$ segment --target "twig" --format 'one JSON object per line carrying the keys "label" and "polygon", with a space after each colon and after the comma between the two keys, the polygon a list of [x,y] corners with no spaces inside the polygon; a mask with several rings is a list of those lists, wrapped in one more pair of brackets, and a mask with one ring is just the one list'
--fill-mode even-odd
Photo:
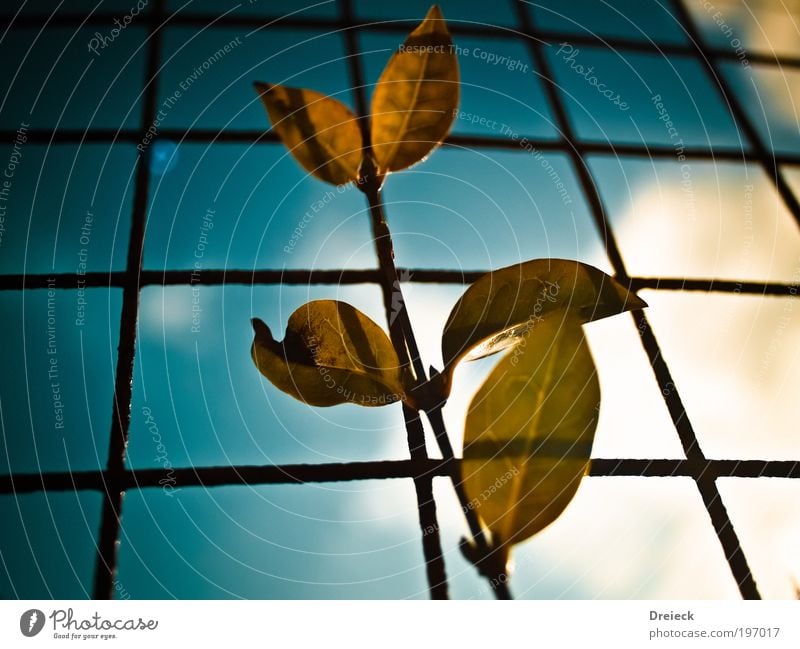
{"label": "twig", "polygon": [[[403,326],[411,327],[404,309],[400,309],[405,317],[393,317],[393,292],[399,289],[400,283],[394,263],[394,255],[392,243],[379,195],[381,180],[373,173],[369,173],[360,180],[358,185],[367,197],[372,224],[373,236],[382,276],[381,284],[391,340],[402,366],[415,374],[415,387],[424,383],[426,379],[413,334],[408,335]],[[447,599],[449,595],[435,502],[432,491],[432,476],[418,475],[413,478],[418,506],[427,573],[432,599]],[[403,413],[407,431],[409,450],[412,460],[427,460],[423,425],[418,412],[403,403]],[[364,157],[370,157],[367,150]]]}
{"label": "twig", "polygon": [[499,549],[491,546],[464,488],[461,470],[461,463],[456,462],[454,452],[448,436],[442,414],[443,404],[438,404],[426,411],[443,458],[452,466],[451,480],[472,536],[472,551],[466,540],[462,540],[462,552],[489,581],[497,599],[512,599],[507,577]]}
{"label": "twig", "polygon": [[[390,336],[402,364],[413,369],[415,389],[424,389],[427,378],[405,302],[395,262],[393,243],[380,196],[382,180],[377,174],[370,153],[366,152],[359,185],[368,200],[375,244],[379,260],[385,308],[390,318]],[[438,446],[445,460],[452,468],[450,477],[473,538],[472,543],[462,539],[462,552],[489,581],[497,599],[511,599],[504,565],[498,562],[500,554],[497,548],[491,547],[464,489],[460,466],[456,461],[441,412],[444,402],[437,398],[434,405],[425,404],[424,409],[434,431]],[[424,449],[424,434],[421,434],[422,453],[427,457]]]}

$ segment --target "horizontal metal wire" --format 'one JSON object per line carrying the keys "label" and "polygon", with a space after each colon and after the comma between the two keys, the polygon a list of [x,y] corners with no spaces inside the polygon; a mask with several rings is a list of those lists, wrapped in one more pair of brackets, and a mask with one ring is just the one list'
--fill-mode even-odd
{"label": "horizontal metal wire", "polygon": [[[288,16],[256,16],[208,14],[193,14],[184,12],[165,15],[165,24],[172,27],[187,27],[204,28],[213,24],[213,28],[236,28],[255,29],[269,26],[273,29],[292,29],[322,31],[334,31],[352,29],[359,33],[371,32],[378,33],[403,34],[419,20],[380,20],[358,19],[348,23],[337,18],[327,18],[296,15]],[[534,38],[547,43],[569,42],[569,44],[664,56],[692,56],[695,52],[690,44],[658,42],[615,36],[604,37],[590,33],[578,33],[540,28],[521,31],[513,27],[448,19],[448,27],[455,36],[495,38]],[[31,28],[78,27],[83,24],[87,27],[110,26],[118,15],[106,12],[89,15],[76,13],[49,15],[21,15],[13,19],[8,16],[0,18],[0,27]],[[748,52],[746,57],[753,64],[800,67],[800,57],[763,52]],[[712,48],[717,57],[739,63],[741,59],[732,48]]]}
{"label": "horizontal metal wire", "polygon": [[[570,142],[558,139],[529,136],[526,144],[542,151],[551,151],[557,153],[573,149],[585,155],[602,155],[677,160],[675,146],[659,144],[582,140],[576,139]],[[39,128],[27,132],[28,143],[55,145],[105,143],[120,143],[137,144],[141,142],[142,132],[136,129],[61,129]],[[237,130],[206,129],[160,129],[155,138],[186,143],[233,144],[279,144],[277,137],[272,131],[248,129]],[[762,158],[750,150],[728,146],[695,146],[685,146],[681,153],[688,160],[727,161],[746,163],[760,162]],[[448,148],[509,150],[528,154],[527,150],[511,138],[492,135],[450,134],[442,145]],[[800,165],[800,153],[778,152],[771,156],[777,165]],[[13,141],[17,132],[0,128],[0,140]]]}
{"label": "horizontal metal wire", "polygon": [[[412,478],[424,476],[449,477],[454,473],[454,463],[438,459],[425,459],[321,464],[211,466],[167,469],[156,468],[150,469],[125,470],[122,479],[124,489],[159,487],[168,483],[176,488],[236,485],[266,485],[332,482],[398,478]],[[599,458],[592,460],[590,475],[594,477],[686,477],[714,479],[725,477],[752,478],[800,478],[800,461],[782,460],[707,460],[699,469],[687,460],[675,459],[609,459]],[[15,494],[45,491],[106,490],[107,471],[50,472],[37,474],[20,473],[0,476],[0,493]]]}
{"label": "horizontal metal wire", "polygon": [[[132,281],[125,271],[113,271],[109,273],[92,272],[83,274],[68,273],[0,275],[0,291],[12,291],[42,288],[73,290],[79,288],[124,288],[130,280],[142,289],[146,286],[226,286],[233,285],[252,286],[281,284],[290,285],[331,284],[380,284],[381,279],[379,270],[360,269],[356,270],[263,269],[257,270],[211,268],[203,270],[145,270]],[[710,293],[726,293],[783,297],[797,297],[798,285],[775,282],[757,282],[740,280],[668,277],[631,277],[630,281],[632,290],[649,289],[667,291],[698,291]],[[455,270],[428,268],[397,268],[403,282],[422,284],[469,284],[490,271],[486,270]]]}
{"label": "horizontal metal wire", "polygon": [[[261,269],[255,270],[233,269],[206,269],[201,271],[187,270],[143,271],[133,280],[137,286],[254,285],[364,284],[369,283],[380,284],[381,278],[378,269]],[[727,293],[784,297],[796,297],[799,288],[797,284],[694,278],[634,277],[629,280],[633,290],[649,289],[658,290]],[[0,290],[6,291],[49,288],[75,290],[80,284],[80,288],[124,288],[129,280],[126,271],[106,272],[35,274],[14,274],[0,275]],[[404,283],[465,284],[474,282],[489,270],[462,270],[402,268],[398,269]]]}

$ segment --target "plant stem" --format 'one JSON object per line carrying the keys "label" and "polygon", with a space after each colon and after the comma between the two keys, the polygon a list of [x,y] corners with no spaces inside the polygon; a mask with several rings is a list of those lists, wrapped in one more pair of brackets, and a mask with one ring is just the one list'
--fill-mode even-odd
{"label": "plant stem", "polygon": [[476,568],[488,579],[497,599],[507,600],[512,599],[505,568],[502,564],[497,565],[500,554],[500,550],[491,546],[464,488],[460,464],[455,459],[454,452],[447,433],[442,413],[443,404],[438,404],[426,412],[433,429],[439,447],[445,460],[451,463],[451,480],[472,536],[472,541],[477,551],[477,555],[484,561],[480,566],[480,561],[476,563]]}
{"label": "plant stem", "polygon": [[[393,244],[380,195],[381,182],[368,167],[360,187],[368,199],[374,240],[383,277],[382,285],[384,302],[389,319],[390,337],[402,364],[413,369],[416,389],[423,386],[428,378],[420,354],[406,306],[396,266]],[[482,575],[488,579],[497,599],[512,599],[503,565],[496,565],[499,552],[491,547],[464,489],[460,466],[456,459],[447,433],[442,414],[443,403],[436,399],[435,405],[427,406],[425,410],[434,432],[437,443],[443,457],[451,466],[451,480],[472,536],[478,560],[470,559]],[[409,434],[409,446],[413,460],[417,448],[417,456],[427,458],[423,430],[418,415],[411,421],[406,412],[409,408],[404,405],[404,413]],[[413,430],[408,426],[413,422]]]}
{"label": "plant stem", "polygon": [[[390,337],[401,364],[413,372],[415,387],[424,383],[426,378],[415,341],[399,290],[400,284],[395,265],[392,241],[384,216],[379,194],[380,186],[379,181],[374,175],[365,179],[361,186],[368,200],[374,241],[383,278],[381,283],[385,308],[389,322]],[[432,477],[421,475],[413,478],[416,494],[427,574],[432,599],[448,599],[448,588],[435,503],[432,490]],[[408,438],[409,452],[412,460],[427,458],[423,425],[418,412],[404,403],[403,412]]]}
{"label": "plant stem", "polygon": [[390,335],[398,348],[401,363],[413,368],[416,386],[422,385],[427,378],[406,308],[399,277],[396,269],[393,244],[380,197],[378,183],[368,181],[365,191],[369,204],[373,235],[379,260],[379,267],[383,275],[384,299],[390,318]]}

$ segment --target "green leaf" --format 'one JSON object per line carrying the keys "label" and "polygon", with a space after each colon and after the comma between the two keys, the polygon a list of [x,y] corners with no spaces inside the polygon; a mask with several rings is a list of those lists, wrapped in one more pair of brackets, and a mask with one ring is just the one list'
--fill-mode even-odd
{"label": "green leaf", "polygon": [[345,403],[352,403],[365,406],[382,406],[402,400],[405,396],[403,375],[397,355],[387,335],[375,322],[349,304],[332,300],[311,301],[297,310],[289,318],[284,341],[275,341],[267,325],[257,318],[252,321],[255,333],[251,351],[256,367],[275,386],[299,400],[315,406],[329,406]]}
{"label": "green leaf", "polygon": [[408,167],[425,158],[446,136],[452,124],[458,104],[459,92],[459,79],[458,64],[451,37],[439,8],[434,4],[424,20],[407,38],[399,51],[394,54],[383,71],[373,96],[371,111],[371,144],[380,175]]}
{"label": "green leaf", "polygon": [[573,260],[551,259],[538,259],[496,270],[481,277],[468,288],[453,308],[445,325],[442,341],[442,349],[446,375],[450,374],[455,364],[468,353],[470,360],[490,355],[515,344],[533,326],[552,314],[567,310],[582,322],[592,321],[630,310],[646,307],[646,303],[608,275],[593,267]]}
{"label": "green leaf", "polygon": [[600,401],[600,391],[595,369],[578,317],[565,312],[563,319],[549,318],[535,325],[523,342],[503,357],[473,399],[466,418],[463,471],[465,486],[471,504],[492,534],[493,543],[502,548],[504,562],[512,545],[532,536],[555,520],[570,502],[588,468]]}
{"label": "green leaf", "polygon": [[362,157],[362,137],[357,118],[346,106],[337,100],[312,90],[295,88],[256,82],[255,87],[260,96],[270,118],[274,131],[300,164],[313,175],[332,184],[340,185],[357,180]]}

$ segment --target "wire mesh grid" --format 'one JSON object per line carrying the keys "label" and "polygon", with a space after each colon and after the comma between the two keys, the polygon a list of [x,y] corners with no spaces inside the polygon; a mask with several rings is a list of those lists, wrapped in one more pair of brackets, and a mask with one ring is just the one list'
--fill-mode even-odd
{"label": "wire mesh grid", "polygon": [[[243,285],[374,284],[391,293],[384,274],[379,270],[260,269],[146,270],[142,264],[151,174],[142,156],[136,170],[131,227],[125,271],[74,273],[0,275],[1,290],[22,290],[47,287],[73,289],[80,278],[85,287],[122,288],[122,304],[109,451],[105,470],[21,473],[0,476],[0,493],[95,490],[104,496],[93,590],[95,599],[113,596],[124,491],[158,485],[167,475],[166,469],[129,469],[124,464],[129,431],[140,291],[146,286],[239,284]],[[602,239],[617,280],[635,289],[674,290],[785,297],[794,296],[794,285],[786,283],[630,276],[586,158],[594,154],[670,159],[676,154],[672,146],[582,141],[576,134],[545,51],[546,44],[562,40],[660,56],[689,55],[699,62],[750,144],[750,149],[686,146],[686,160],[731,161],[760,164],[799,226],[800,206],[781,169],[782,164],[800,164],[800,155],[772,153],[735,94],[725,82],[719,64],[737,57],[729,48],[708,47],[681,0],[672,0],[671,11],[690,37],[687,44],[656,44],[651,41],[560,32],[539,28],[526,2],[514,2],[517,26],[509,28],[455,21],[450,26],[455,36],[502,36],[524,42],[544,81],[546,98],[560,136],[558,140],[529,138],[539,150],[566,153]],[[800,478],[800,460],[713,460],[705,456],[645,313],[631,314],[684,451],[686,459],[593,459],[590,476],[691,477],[696,484],[732,574],[743,598],[758,599],[760,594],[716,484],[719,477],[756,477]],[[162,36],[166,26],[204,27],[208,25],[275,29],[307,28],[342,32],[347,49],[347,64],[359,114],[368,113],[363,69],[356,34],[369,31],[402,34],[409,25],[401,21],[371,22],[355,19],[351,0],[338,0],[336,19],[312,18],[291,15],[273,20],[229,14],[220,17],[166,12],[164,0],[155,0],[147,17],[146,66],[141,124],[137,129],[31,130],[28,141],[50,144],[102,142],[140,142],[157,115]],[[409,478],[415,480],[430,594],[434,597],[447,597],[447,580],[438,536],[424,533],[436,516],[432,493],[433,477],[453,475],[452,462],[430,458],[411,447],[411,459],[338,463],[247,466],[200,466],[175,470],[174,477],[186,486],[248,485]],[[275,143],[274,134],[248,130],[163,129],[158,137],[188,142],[218,142]],[[414,282],[463,285],[477,278],[486,270],[461,271],[401,267],[400,274]],[[18,15],[9,24],[16,27],[107,25],[111,18],[100,13],[87,16],[58,15],[51,18]],[[519,149],[517,144],[502,137],[452,134],[444,146],[492,149]],[[800,68],[800,57],[750,53],[751,62],[788,68]],[[11,132],[3,131],[3,138],[14,138]]]}

